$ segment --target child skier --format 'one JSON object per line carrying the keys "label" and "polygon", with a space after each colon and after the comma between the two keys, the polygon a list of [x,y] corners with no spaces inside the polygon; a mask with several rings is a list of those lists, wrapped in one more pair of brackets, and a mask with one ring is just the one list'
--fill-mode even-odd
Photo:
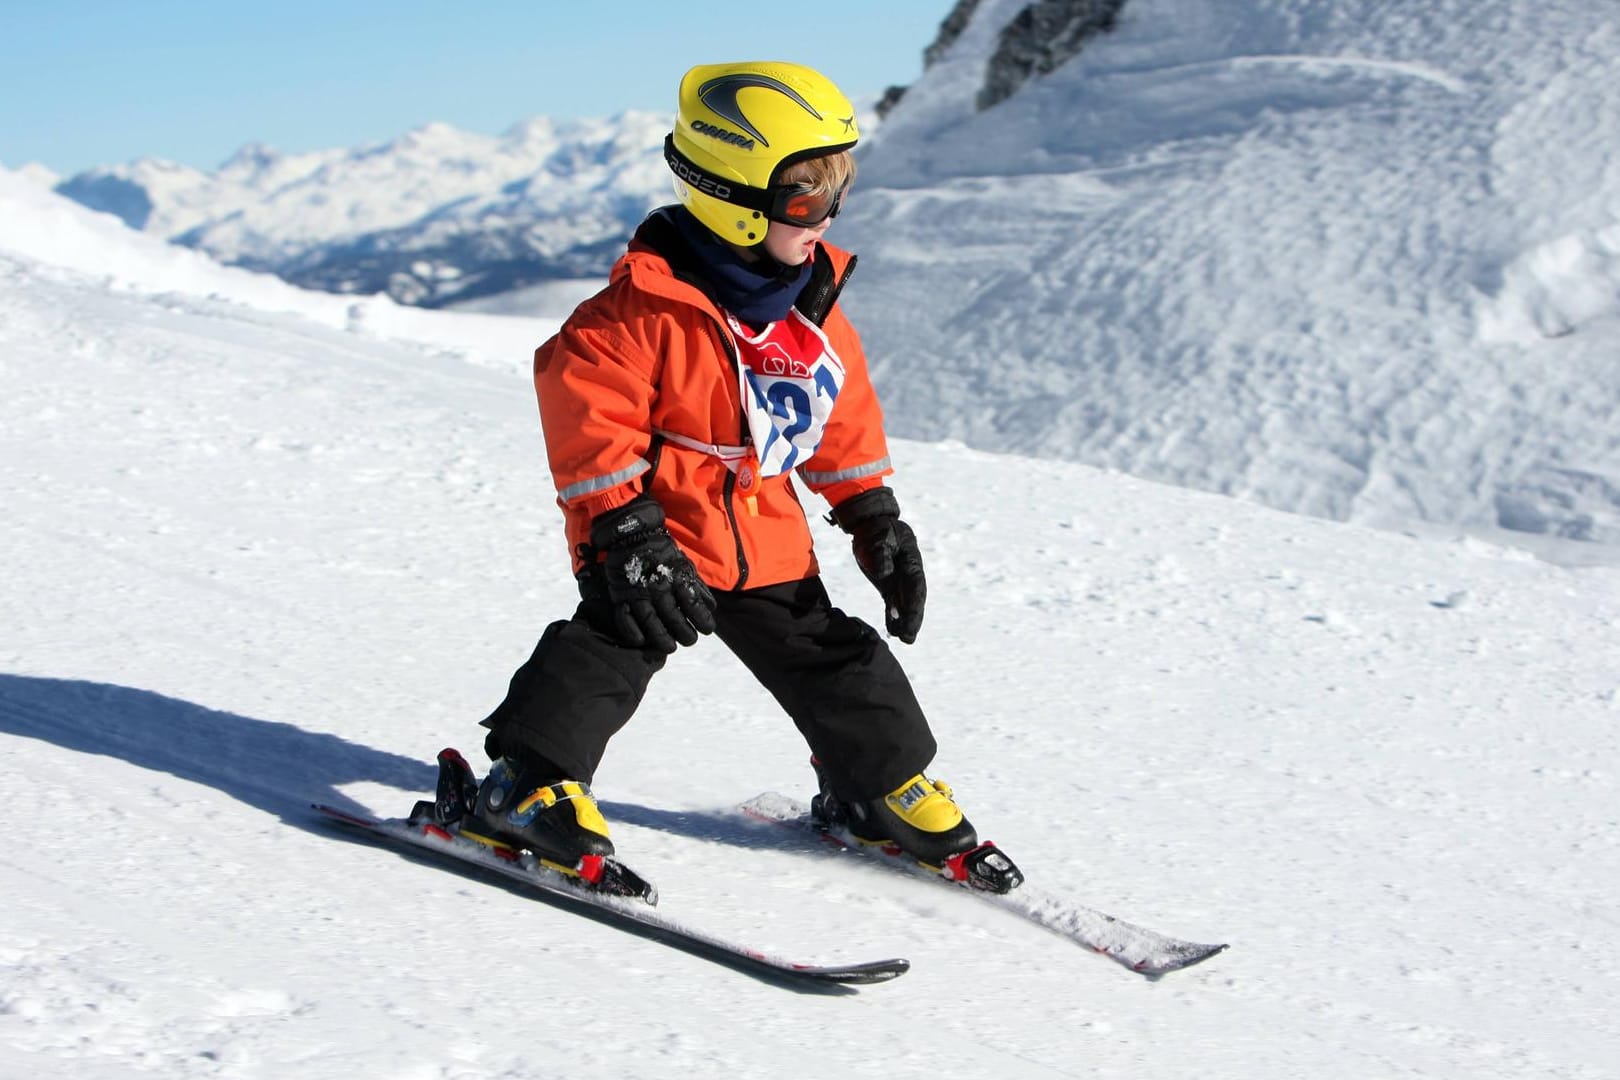
{"label": "child skier", "polygon": [[535,354],[534,375],[549,459],[582,599],[572,618],[550,624],[485,725],[492,766],[462,831],[524,848],[565,869],[614,850],[589,787],[610,739],[630,718],[668,654],[712,632],[780,702],[811,748],[821,788],[817,806],[863,840],[892,843],[924,863],[936,864],[976,846],[976,836],[945,785],[923,775],[937,746],[901,666],[874,629],[832,606],[820,578],[807,522],[788,473],[830,503],[832,520],[850,535],[858,565],[883,595],[888,633],[911,644],[923,623],[925,583],[918,544],[883,477],[892,471],[875,396],[857,335],[837,301],[856,259],[822,240],[855,175],[856,111],[831,81],[809,68],[775,61],[696,66],[680,82],[676,124],[664,147],[680,204],[656,210],[643,222],[600,293],[585,301]]}

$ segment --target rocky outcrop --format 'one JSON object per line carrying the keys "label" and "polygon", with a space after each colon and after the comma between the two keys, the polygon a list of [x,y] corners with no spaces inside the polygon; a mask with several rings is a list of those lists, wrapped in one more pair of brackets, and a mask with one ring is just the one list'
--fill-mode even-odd
{"label": "rocky outcrop", "polygon": [[[959,0],[941,24],[934,41],[925,48],[923,55],[925,72],[941,59],[966,28],[981,0]],[[906,86],[897,85],[888,87],[874,108],[880,117],[885,117],[902,99],[906,90]]]}
{"label": "rocky outcrop", "polygon": [[[1126,0],[1037,0],[1027,5],[1000,30],[995,50],[987,63],[984,83],[976,96],[976,106],[981,112],[1008,98],[1032,78],[1047,74],[1078,53],[1086,40],[1112,29]],[[924,71],[943,59],[979,9],[981,0],[959,0],[941,25],[934,41],[924,51]],[[890,86],[875,107],[879,117],[885,117],[904,98],[906,86]]]}
{"label": "rocky outcrop", "polygon": [[924,51],[924,66],[926,71],[942,58],[967,27],[981,0],[958,0],[953,9],[942,22],[935,39]]}
{"label": "rocky outcrop", "polygon": [[1125,0],[1037,0],[1025,7],[999,32],[996,48],[987,65],[985,79],[976,99],[977,108],[983,111],[1010,97],[1030,79],[1050,72],[1078,53],[1086,40],[1112,29]]}

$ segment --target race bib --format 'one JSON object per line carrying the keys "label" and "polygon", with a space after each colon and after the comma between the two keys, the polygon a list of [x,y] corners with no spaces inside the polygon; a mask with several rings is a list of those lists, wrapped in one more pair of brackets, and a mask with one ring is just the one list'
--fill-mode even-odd
{"label": "race bib", "polygon": [[761,477],[783,474],[812,457],[821,443],[827,421],[845,379],[845,368],[820,328],[793,308],[786,317],[753,336],[727,312],[726,317],[739,348],[741,390]]}

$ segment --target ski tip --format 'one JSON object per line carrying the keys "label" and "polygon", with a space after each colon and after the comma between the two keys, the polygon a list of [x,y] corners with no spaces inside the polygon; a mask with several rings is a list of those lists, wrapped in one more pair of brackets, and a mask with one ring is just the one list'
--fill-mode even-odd
{"label": "ski tip", "polygon": [[1164,975],[1183,970],[1201,963],[1229,949],[1230,945],[1226,943],[1208,945],[1201,944],[1184,946],[1171,957],[1136,965],[1133,969],[1150,979],[1156,979]]}
{"label": "ski tip", "polygon": [[792,965],[793,973],[822,981],[850,985],[867,985],[890,981],[910,971],[910,961],[904,958],[890,959],[837,967],[799,964]]}
{"label": "ski tip", "polygon": [[894,958],[867,965],[879,979],[879,981],[885,981],[907,973],[911,967],[910,961],[905,958]]}

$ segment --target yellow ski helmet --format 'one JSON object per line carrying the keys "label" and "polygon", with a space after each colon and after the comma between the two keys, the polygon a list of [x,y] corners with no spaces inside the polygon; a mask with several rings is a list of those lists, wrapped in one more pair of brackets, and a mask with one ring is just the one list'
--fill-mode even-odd
{"label": "yellow ski helmet", "polygon": [[859,137],[854,107],[831,81],[811,68],[786,62],[760,61],[696,66],[681,80],[675,129],[665,141],[665,158],[675,176],[676,195],[691,213],[721,239],[743,247],[762,242],[770,219],[811,226],[838,210],[838,198],[821,207],[820,217],[801,216],[788,203],[803,190],[772,185],[773,176],[796,162],[853,148]]}

